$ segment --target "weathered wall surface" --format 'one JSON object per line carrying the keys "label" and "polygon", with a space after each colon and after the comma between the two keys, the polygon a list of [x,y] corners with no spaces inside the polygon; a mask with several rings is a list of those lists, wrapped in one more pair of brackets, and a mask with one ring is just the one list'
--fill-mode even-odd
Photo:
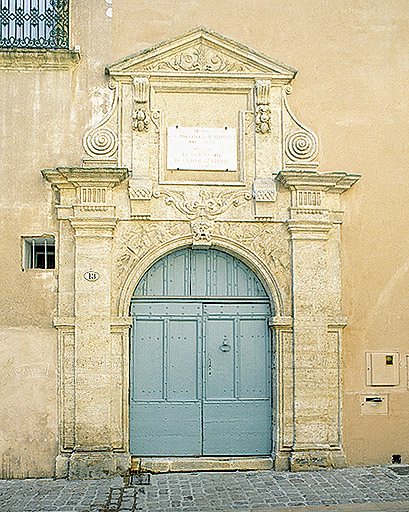
{"label": "weathered wall surface", "polygon": [[[131,0],[113,0],[111,15],[110,2],[95,0],[84,3],[72,0],[72,46],[80,45],[81,61],[73,71],[27,70],[0,70],[1,183],[0,220],[2,239],[0,246],[1,295],[0,308],[1,339],[0,350],[1,396],[0,434],[1,476],[52,476],[57,445],[56,334],[51,322],[56,309],[57,280],[53,272],[21,271],[21,237],[57,233],[51,209],[51,194],[39,171],[45,167],[77,165],[83,156],[81,135],[108,110],[110,93],[104,71],[106,64],[201,24],[299,69],[289,101],[298,118],[320,136],[320,170],[342,170],[363,175],[360,181],[341,198],[346,213],[342,229],[343,311],[350,323],[344,333],[344,437],[348,464],[389,464],[392,454],[401,454],[404,462],[409,462],[408,429],[409,394],[407,390],[406,335],[409,325],[408,297],[409,283],[407,190],[408,147],[406,142],[408,101],[407,82],[409,63],[407,54],[409,14],[405,0],[370,1],[296,0],[285,3],[278,0],[227,0],[135,2]],[[365,351],[395,351],[401,354],[400,386],[390,388],[370,388],[365,385]],[[361,395],[368,393],[389,393],[388,415],[361,415]]]}

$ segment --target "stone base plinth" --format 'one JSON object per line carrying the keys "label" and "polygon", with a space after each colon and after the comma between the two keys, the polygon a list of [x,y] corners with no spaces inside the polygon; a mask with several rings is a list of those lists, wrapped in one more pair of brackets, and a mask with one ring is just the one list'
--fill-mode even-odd
{"label": "stone base plinth", "polygon": [[131,461],[128,453],[115,453],[111,451],[102,451],[100,452],[73,452],[70,456],[60,455],[56,457],[56,478],[85,479],[96,479],[107,478],[126,474],[129,470]]}
{"label": "stone base plinth", "polygon": [[341,450],[304,450],[298,451],[292,451],[290,458],[290,469],[292,472],[303,471],[310,471],[334,468],[339,468],[346,467],[345,456]]}

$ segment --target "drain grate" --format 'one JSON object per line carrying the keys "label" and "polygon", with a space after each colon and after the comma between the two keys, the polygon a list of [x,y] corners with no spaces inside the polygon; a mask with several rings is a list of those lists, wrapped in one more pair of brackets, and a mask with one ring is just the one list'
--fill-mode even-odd
{"label": "drain grate", "polygon": [[150,484],[150,480],[151,474],[149,473],[131,473],[129,477],[129,485],[133,486],[134,485],[148,485]]}
{"label": "drain grate", "polygon": [[396,466],[390,466],[390,469],[400,476],[405,476],[409,475],[409,465],[398,465]]}
{"label": "drain grate", "polygon": [[111,488],[109,494],[107,501],[102,507],[98,507],[96,512],[116,512],[121,510],[125,510],[128,512],[135,512],[141,510],[137,505],[138,490],[136,488],[126,487],[121,488]]}

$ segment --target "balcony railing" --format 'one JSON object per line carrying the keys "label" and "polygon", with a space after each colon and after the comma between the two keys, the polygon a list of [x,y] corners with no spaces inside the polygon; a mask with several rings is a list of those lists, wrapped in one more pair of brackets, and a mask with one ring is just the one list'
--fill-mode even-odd
{"label": "balcony railing", "polygon": [[0,0],[1,9],[0,12],[0,48],[43,48],[54,49],[63,48],[68,49],[69,45],[69,17],[68,0]]}

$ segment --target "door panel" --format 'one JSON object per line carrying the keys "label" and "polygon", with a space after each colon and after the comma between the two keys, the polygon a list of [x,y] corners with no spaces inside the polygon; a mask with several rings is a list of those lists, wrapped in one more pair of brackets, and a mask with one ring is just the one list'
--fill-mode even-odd
{"label": "door panel", "polygon": [[163,399],[163,371],[164,363],[163,354],[164,322],[162,318],[152,319],[142,319],[138,318],[133,320],[133,335],[137,342],[137,347],[132,351],[131,367],[138,371],[132,371],[131,388],[131,400],[136,400]]}
{"label": "door panel", "polygon": [[131,403],[130,412],[130,448],[131,454],[146,456],[193,456],[201,454],[202,437],[201,426],[201,405],[199,401],[195,403],[171,402],[162,401],[147,403],[137,402]]}
{"label": "door panel", "polygon": [[241,318],[239,322],[239,330],[237,342],[238,364],[238,397],[243,398],[252,399],[269,398],[270,394],[270,371],[261,371],[261,369],[269,367],[268,362],[269,358],[268,329],[267,323],[265,318]]}
{"label": "door panel", "polygon": [[241,401],[237,400],[223,403],[203,402],[203,438],[204,442],[203,455],[223,455],[227,456],[242,455],[271,455],[271,410],[269,400],[257,401]]}
{"label": "door panel", "polygon": [[207,369],[205,378],[206,386],[206,399],[233,399],[235,394],[235,361],[234,338],[234,319],[229,319],[214,318],[205,320],[205,330],[204,337],[206,341],[205,357],[207,364]]}
{"label": "door panel", "polygon": [[268,304],[213,304],[204,304],[204,339],[206,359],[212,363],[204,373],[205,393],[203,404],[203,455],[266,455],[271,453],[271,429],[270,374],[270,356],[269,339],[267,330]]}
{"label": "door panel", "polygon": [[199,330],[199,322],[195,319],[169,319],[168,345],[167,350],[168,359],[167,363],[168,377],[168,391],[167,395],[169,400],[198,400],[198,375],[201,369],[198,363],[198,342],[200,341]]}
{"label": "door panel", "polygon": [[134,323],[131,356],[130,430],[130,448],[132,454],[145,455],[171,455],[175,456],[200,455],[202,443],[201,419],[202,409],[199,393],[201,393],[201,362],[197,354],[202,342],[201,330],[202,318],[202,304],[154,303],[145,302],[132,305],[132,314],[136,316]]}

